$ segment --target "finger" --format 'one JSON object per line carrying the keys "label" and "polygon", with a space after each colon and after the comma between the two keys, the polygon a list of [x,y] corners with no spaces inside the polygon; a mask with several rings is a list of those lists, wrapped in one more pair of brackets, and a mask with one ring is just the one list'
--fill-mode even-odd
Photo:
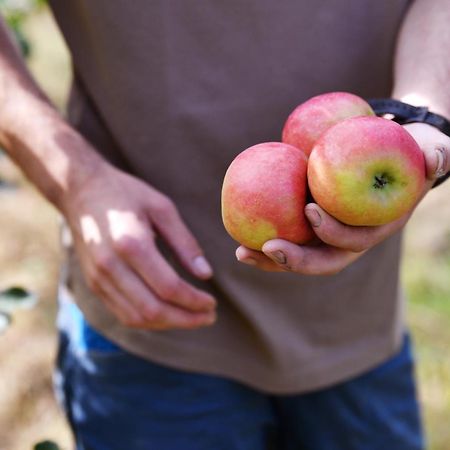
{"label": "finger", "polygon": [[216,301],[210,294],[195,287],[183,280],[163,257],[158,250],[154,241],[150,234],[144,239],[136,239],[130,236],[124,236],[115,242],[115,247],[119,254],[129,265],[159,299],[169,302],[192,311],[210,311],[216,307]]}
{"label": "finger", "polygon": [[213,273],[211,266],[204,256],[201,248],[197,241],[185,224],[179,214],[177,209],[169,199],[160,200],[157,208],[153,202],[150,206],[150,213],[152,223],[158,232],[169,245],[185,268],[193,274],[201,279],[207,279],[211,277]]}
{"label": "finger", "polygon": [[243,246],[240,246],[236,251],[236,257],[239,262],[249,265],[254,266],[261,270],[273,272],[281,272],[285,270],[265,255],[264,253],[253,250]]}
{"label": "finger", "polygon": [[123,277],[115,286],[113,282],[103,284],[104,294],[107,299],[107,305],[116,316],[124,325],[135,328],[158,330],[170,329],[174,328],[181,329],[190,329],[213,324],[216,319],[216,315],[214,311],[206,313],[192,313],[180,309],[171,305],[163,303],[150,295],[146,291],[145,287],[139,279],[133,279],[134,275],[130,272],[127,276]]}
{"label": "finger", "polygon": [[361,256],[362,253],[351,252],[324,244],[319,246],[301,246],[279,239],[275,239],[265,243],[262,250],[270,258],[283,269],[300,274],[307,275],[330,275],[338,273]]}
{"label": "finger", "polygon": [[104,304],[117,319],[123,323],[130,323],[140,319],[139,309],[134,308],[132,304],[124,298],[119,297],[110,280],[106,269],[110,269],[110,258],[106,256],[106,252],[102,252],[98,251],[92,254],[90,258],[85,258],[81,257],[83,273],[85,277],[88,286],[94,294],[96,294]]}
{"label": "finger", "polygon": [[429,180],[433,181],[450,171],[450,138],[436,128],[430,125],[421,123],[414,123],[403,126],[410,133],[424,153],[426,168],[426,173]]}
{"label": "finger", "polygon": [[147,308],[151,309],[156,303],[156,299],[154,295],[132,271],[124,264],[120,260],[117,256],[112,253],[99,250],[92,255],[92,259],[89,263],[89,279],[94,291],[103,294],[102,297],[114,311],[116,315],[123,323],[128,322],[138,322],[146,312]]}
{"label": "finger", "polygon": [[118,291],[109,280],[106,279],[102,282],[101,282],[95,292],[110,311],[119,321],[125,325],[130,326],[141,322],[142,318],[139,309],[135,309],[133,305],[122,295]]}
{"label": "finger", "polygon": [[166,303],[160,303],[160,307],[156,309],[153,317],[158,320],[155,322],[150,321],[151,328],[156,330],[181,329],[194,329],[213,325],[216,321],[217,317],[215,311],[199,313],[194,313],[187,311],[181,309]]}
{"label": "finger", "polygon": [[320,240],[327,244],[338,248],[355,252],[360,252],[370,248],[387,238],[403,226],[408,219],[409,215],[406,215],[395,221],[385,225],[368,227],[345,225],[327,213],[318,204],[311,203],[305,206],[305,214],[313,227],[314,231]]}

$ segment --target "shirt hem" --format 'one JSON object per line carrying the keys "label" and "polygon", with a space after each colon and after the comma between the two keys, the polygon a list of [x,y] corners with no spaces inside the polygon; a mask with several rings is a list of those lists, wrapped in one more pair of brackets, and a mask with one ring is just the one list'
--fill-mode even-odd
{"label": "shirt hem", "polygon": [[[174,369],[228,378],[268,394],[286,395],[299,394],[327,388],[355,377],[381,364],[393,356],[400,350],[404,333],[403,331],[383,342],[377,341],[376,345],[366,346],[359,352],[354,352],[346,358],[328,364],[324,361],[326,357],[321,356],[320,360],[311,361],[307,363],[309,370],[279,374],[268,372],[263,367],[249,364],[240,360],[228,365],[217,365],[218,355],[196,347],[191,352],[184,344],[182,349],[177,344],[160,339],[152,338],[151,351],[141,351],[120,336],[114,334],[115,341],[125,350],[137,356]],[[255,371],[259,374],[256,379],[254,375]]]}

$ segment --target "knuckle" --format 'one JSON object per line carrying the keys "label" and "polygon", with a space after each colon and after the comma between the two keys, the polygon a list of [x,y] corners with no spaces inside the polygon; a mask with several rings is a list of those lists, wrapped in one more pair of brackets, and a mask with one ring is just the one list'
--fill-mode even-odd
{"label": "knuckle", "polygon": [[128,256],[134,256],[139,253],[140,249],[140,244],[138,240],[130,236],[123,236],[119,238],[114,242],[114,247],[117,252],[121,255]]}
{"label": "knuckle", "polygon": [[143,322],[141,318],[132,318],[127,316],[125,317],[119,317],[118,319],[121,324],[127,327],[132,328],[142,328],[143,324]]}
{"label": "knuckle", "polygon": [[146,306],[142,311],[143,318],[147,324],[150,323],[155,325],[162,321],[162,313],[161,309],[156,306]]}
{"label": "knuckle", "polygon": [[173,215],[176,213],[176,209],[175,205],[170,198],[167,197],[163,195],[161,195],[154,203],[153,207],[154,209],[154,213],[161,217],[168,217]]}
{"label": "knuckle", "polygon": [[159,297],[164,300],[172,300],[176,298],[180,291],[181,285],[181,279],[179,278],[175,278],[169,282],[164,284],[159,287],[158,292]]}
{"label": "knuckle", "polygon": [[114,255],[107,253],[99,253],[94,256],[94,261],[95,269],[94,278],[98,278],[100,274],[105,274],[109,273],[113,270],[114,266]]}
{"label": "knuckle", "polygon": [[99,273],[95,271],[92,271],[86,278],[86,283],[89,289],[97,295],[102,296],[103,296],[102,281],[101,277]]}
{"label": "knuckle", "polygon": [[290,272],[303,272],[308,269],[309,263],[307,259],[302,255],[303,256],[298,256],[294,257],[290,256],[285,263],[281,265],[282,268]]}
{"label": "knuckle", "polygon": [[149,323],[149,319],[145,315],[143,311],[132,313],[125,313],[118,317],[119,322],[123,325],[130,328],[141,329],[146,329],[151,328]]}

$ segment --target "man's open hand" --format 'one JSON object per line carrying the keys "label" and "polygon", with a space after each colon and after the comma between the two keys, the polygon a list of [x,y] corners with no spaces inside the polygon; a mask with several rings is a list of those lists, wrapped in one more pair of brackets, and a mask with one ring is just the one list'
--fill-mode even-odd
{"label": "man's open hand", "polygon": [[[356,227],[345,225],[335,219],[313,202],[305,206],[305,212],[317,236],[319,242],[311,245],[297,245],[281,239],[270,240],[263,245],[262,252],[255,251],[241,246],[236,251],[237,259],[241,262],[252,265],[267,271],[289,271],[306,275],[325,275],[336,274],[356,260],[366,251],[392,235],[404,226],[411,215],[412,211],[395,221],[382,226],[370,227]],[[425,155],[427,182],[422,198],[432,186],[435,180],[450,170],[450,138],[445,135],[435,128],[426,124],[417,123],[404,126],[417,142]]]}

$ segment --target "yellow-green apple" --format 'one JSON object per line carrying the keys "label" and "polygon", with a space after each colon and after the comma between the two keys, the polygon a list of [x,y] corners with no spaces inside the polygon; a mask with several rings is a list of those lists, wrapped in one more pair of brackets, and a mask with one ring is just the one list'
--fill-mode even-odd
{"label": "yellow-green apple", "polygon": [[375,115],[371,107],[365,100],[358,96],[347,92],[332,92],[313,97],[295,108],[289,116],[284,126],[282,133],[282,142],[292,145],[302,150],[308,156],[317,140],[327,129],[339,122],[350,117],[363,116],[373,116]]}
{"label": "yellow-green apple", "polygon": [[314,200],[327,212],[343,223],[350,225],[365,226],[381,225],[393,221],[402,216],[413,208],[423,192],[426,177],[424,155],[416,142],[406,130],[396,123],[386,119],[375,117],[356,117],[339,122],[321,136],[312,150],[308,163],[308,184]]}
{"label": "yellow-green apple", "polygon": [[260,250],[265,242],[271,239],[280,238],[299,244],[304,243],[312,239],[314,234],[304,213],[307,190],[307,158],[303,153],[293,146],[278,142],[268,142],[259,144],[246,149],[233,160],[226,173],[223,184],[222,193],[222,216],[224,225],[230,236],[243,245],[251,249]]}

